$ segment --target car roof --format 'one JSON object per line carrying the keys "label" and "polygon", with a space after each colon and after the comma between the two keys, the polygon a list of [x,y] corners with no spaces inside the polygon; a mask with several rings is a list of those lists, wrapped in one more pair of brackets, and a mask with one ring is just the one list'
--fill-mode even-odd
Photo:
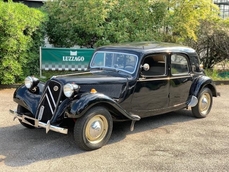
{"label": "car roof", "polygon": [[177,44],[164,42],[134,42],[130,43],[115,44],[104,46],[97,48],[97,51],[110,51],[121,50],[126,51],[137,52],[141,53],[146,54],[153,52],[169,52],[192,53],[190,54],[195,53],[197,52],[193,49],[189,47]]}

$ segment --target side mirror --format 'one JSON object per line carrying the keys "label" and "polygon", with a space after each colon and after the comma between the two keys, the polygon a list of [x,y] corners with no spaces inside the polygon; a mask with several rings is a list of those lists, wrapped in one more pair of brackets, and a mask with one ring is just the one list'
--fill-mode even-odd
{"label": "side mirror", "polygon": [[148,71],[150,68],[149,64],[146,63],[142,66],[140,67],[142,67],[144,71]]}

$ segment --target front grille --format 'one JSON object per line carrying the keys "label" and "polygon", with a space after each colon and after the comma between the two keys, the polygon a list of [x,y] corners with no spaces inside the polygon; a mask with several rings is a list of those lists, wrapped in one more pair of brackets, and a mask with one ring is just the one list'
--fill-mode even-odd
{"label": "front grille", "polygon": [[59,103],[60,101],[61,94],[62,92],[62,88],[61,84],[55,81],[50,81],[46,84],[46,88],[45,88],[41,99],[36,113],[36,119],[40,120],[38,121],[46,122],[52,118],[56,111]]}

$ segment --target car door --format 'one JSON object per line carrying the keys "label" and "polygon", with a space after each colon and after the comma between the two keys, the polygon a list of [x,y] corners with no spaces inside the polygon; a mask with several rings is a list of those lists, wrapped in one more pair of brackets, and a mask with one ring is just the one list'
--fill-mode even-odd
{"label": "car door", "polygon": [[131,103],[132,107],[132,111],[142,117],[152,116],[153,115],[158,114],[160,113],[162,109],[166,109],[168,106],[169,100],[168,96],[169,92],[169,85],[167,65],[167,54],[150,54],[152,55],[147,55],[143,60],[142,65],[146,63],[150,65],[148,66],[150,67],[148,71],[142,71],[136,85],[133,97]]}
{"label": "car door", "polygon": [[172,107],[172,106],[185,105],[189,95],[189,91],[192,83],[191,69],[189,61],[187,55],[178,53],[174,53],[172,54],[171,54],[169,59],[170,67],[170,77],[171,75],[170,81],[169,96],[170,100],[169,101],[169,106]]}

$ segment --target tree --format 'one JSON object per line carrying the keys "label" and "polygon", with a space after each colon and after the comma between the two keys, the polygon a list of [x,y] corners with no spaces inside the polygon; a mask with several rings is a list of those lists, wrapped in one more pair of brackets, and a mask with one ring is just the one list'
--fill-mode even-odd
{"label": "tree", "polygon": [[186,39],[190,39],[197,40],[197,36],[196,34],[201,20],[207,19],[217,16],[219,11],[218,12],[218,7],[211,1],[213,0],[167,0],[167,5],[168,3],[166,17],[164,24],[164,40],[170,42],[176,42],[181,43],[185,41]]}
{"label": "tree", "polygon": [[201,21],[197,35],[198,39],[196,40],[187,40],[187,45],[191,46],[195,49],[196,49],[200,57],[202,62],[205,69],[209,69],[214,67],[214,65],[227,59],[229,59],[229,41],[228,43],[229,37],[229,20],[219,19],[221,18],[216,18],[216,19],[209,21],[210,20],[205,20]]}
{"label": "tree", "polygon": [[38,70],[34,66],[39,66],[39,46],[41,46],[43,41],[44,30],[43,25],[46,19],[45,15],[41,11],[30,8],[22,4],[18,3],[8,2],[8,3],[0,1],[0,63],[0,84],[11,84],[16,82],[26,75],[30,74]]}
{"label": "tree", "polygon": [[70,47],[76,45],[91,47],[112,43],[125,42],[144,40],[161,40],[160,31],[164,19],[164,15],[166,11],[166,6],[164,2],[143,0],[135,1],[137,0],[92,0],[88,1],[82,0],[74,1],[76,0],[59,0],[51,2],[47,2],[44,7],[49,15],[49,21],[47,27],[47,34],[51,43],[58,47]]}

